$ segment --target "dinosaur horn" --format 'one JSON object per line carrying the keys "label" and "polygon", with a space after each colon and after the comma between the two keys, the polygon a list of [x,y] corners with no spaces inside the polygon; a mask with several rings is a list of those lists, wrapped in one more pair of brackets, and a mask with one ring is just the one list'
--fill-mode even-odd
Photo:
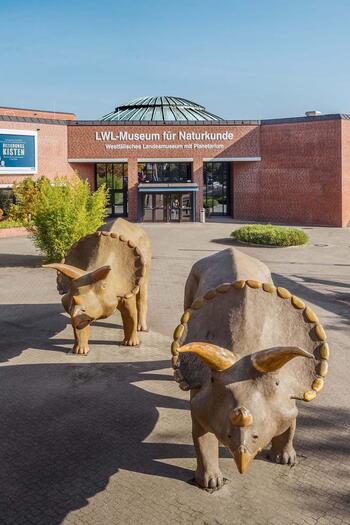
{"label": "dinosaur horn", "polygon": [[299,347],[277,347],[261,351],[256,353],[251,356],[251,361],[254,368],[258,371],[263,373],[270,372],[274,372],[278,370],[283,366],[289,361],[294,358],[300,356],[310,358],[315,357],[310,353],[303,349]]}
{"label": "dinosaur horn", "polygon": [[179,348],[179,352],[182,353],[190,352],[195,354],[206,364],[213,370],[218,371],[223,371],[231,367],[236,361],[234,354],[230,351],[226,349],[209,343],[201,342],[194,342],[185,345]]}
{"label": "dinosaur horn", "polygon": [[94,283],[104,279],[108,274],[111,270],[111,266],[109,265],[105,265],[95,270],[89,274],[89,278],[90,277],[92,282]]}
{"label": "dinosaur horn", "polygon": [[243,445],[240,445],[238,449],[234,452],[234,459],[238,469],[241,474],[244,474],[253,458],[254,458],[254,455],[249,452],[247,448]]}
{"label": "dinosaur horn", "polygon": [[251,426],[253,422],[253,417],[249,410],[246,408],[242,406],[235,409],[231,412],[229,417],[231,424],[235,426],[244,427]]}
{"label": "dinosaur horn", "polygon": [[44,268],[51,268],[56,270],[68,277],[72,279],[77,279],[81,277],[87,273],[87,272],[79,268],[69,265],[61,263],[53,263],[51,264],[43,265]]}

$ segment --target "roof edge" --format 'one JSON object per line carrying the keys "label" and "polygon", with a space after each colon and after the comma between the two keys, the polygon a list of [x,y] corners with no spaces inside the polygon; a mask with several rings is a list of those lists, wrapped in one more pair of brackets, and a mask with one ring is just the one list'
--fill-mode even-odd
{"label": "roof edge", "polygon": [[350,115],[346,114],[323,114],[325,115],[309,116],[291,117],[271,119],[261,119],[261,125],[269,125],[289,123],[302,123],[318,121],[341,120],[350,120]]}
{"label": "roof edge", "polygon": [[76,114],[72,112],[64,111],[60,111],[48,110],[32,108],[16,107],[12,107],[4,106],[0,105],[0,115],[1,113],[1,109],[11,110],[30,111],[44,113],[60,114],[76,116]]}
{"label": "roof edge", "polygon": [[76,120],[74,121],[66,121],[69,126],[83,125],[98,126],[109,126],[107,125],[116,126],[120,125],[123,126],[165,126],[163,125],[172,126],[214,126],[237,125],[260,125],[260,120],[234,120],[200,121],[191,121],[187,120],[181,121],[141,121],[123,120],[118,121],[88,120]]}

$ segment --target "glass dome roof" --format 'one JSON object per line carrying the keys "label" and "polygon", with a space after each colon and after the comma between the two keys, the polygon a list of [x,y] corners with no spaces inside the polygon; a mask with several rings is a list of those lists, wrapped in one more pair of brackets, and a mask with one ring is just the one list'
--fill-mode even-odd
{"label": "glass dome roof", "polygon": [[127,103],[115,108],[113,112],[109,113],[101,118],[102,121],[159,121],[163,122],[176,121],[218,121],[223,120],[219,117],[206,111],[204,107],[200,105],[183,98],[168,96],[160,96],[156,97],[144,97],[135,99]]}

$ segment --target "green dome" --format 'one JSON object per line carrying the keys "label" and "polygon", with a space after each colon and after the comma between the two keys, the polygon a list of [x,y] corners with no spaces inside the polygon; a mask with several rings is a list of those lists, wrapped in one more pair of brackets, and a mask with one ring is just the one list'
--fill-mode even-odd
{"label": "green dome", "polygon": [[117,107],[114,111],[102,117],[101,121],[157,121],[161,122],[180,121],[188,122],[191,121],[218,121],[223,120],[219,117],[206,111],[204,107],[200,105],[183,98],[168,96],[160,96],[156,97],[144,97],[136,99]]}

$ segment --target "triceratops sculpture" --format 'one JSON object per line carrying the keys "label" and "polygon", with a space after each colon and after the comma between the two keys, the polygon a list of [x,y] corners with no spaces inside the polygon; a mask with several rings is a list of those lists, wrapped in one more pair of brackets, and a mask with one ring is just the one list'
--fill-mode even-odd
{"label": "triceratops sculpture", "polygon": [[147,302],[148,282],[151,259],[151,249],[148,237],[142,228],[123,219],[119,219],[105,225],[102,229],[81,239],[71,248],[62,262],[45,265],[58,271],[57,286],[59,293],[63,295],[62,302],[66,312],[70,314],[75,338],[73,352],[80,354],[87,354],[89,350],[88,343],[91,322],[108,317],[118,308],[121,313],[125,337],[124,345],[134,346],[139,344],[139,339],[137,331],[147,331]]}
{"label": "triceratops sculpture", "polygon": [[230,450],[240,473],[244,473],[253,457],[271,442],[270,458],[280,463],[293,465],[297,459],[293,444],[297,414],[296,399],[311,401],[322,388],[327,373],[329,352],[324,330],[313,311],[284,288],[274,286],[268,268],[261,262],[233,249],[228,249],[194,263],[187,281],[185,291],[185,311],[175,331],[172,346],[172,362],[176,379],[183,390],[191,390],[191,411],[193,426],[193,438],[197,456],[196,482],[203,488],[217,489],[224,483],[218,462],[218,446],[220,442]]}

